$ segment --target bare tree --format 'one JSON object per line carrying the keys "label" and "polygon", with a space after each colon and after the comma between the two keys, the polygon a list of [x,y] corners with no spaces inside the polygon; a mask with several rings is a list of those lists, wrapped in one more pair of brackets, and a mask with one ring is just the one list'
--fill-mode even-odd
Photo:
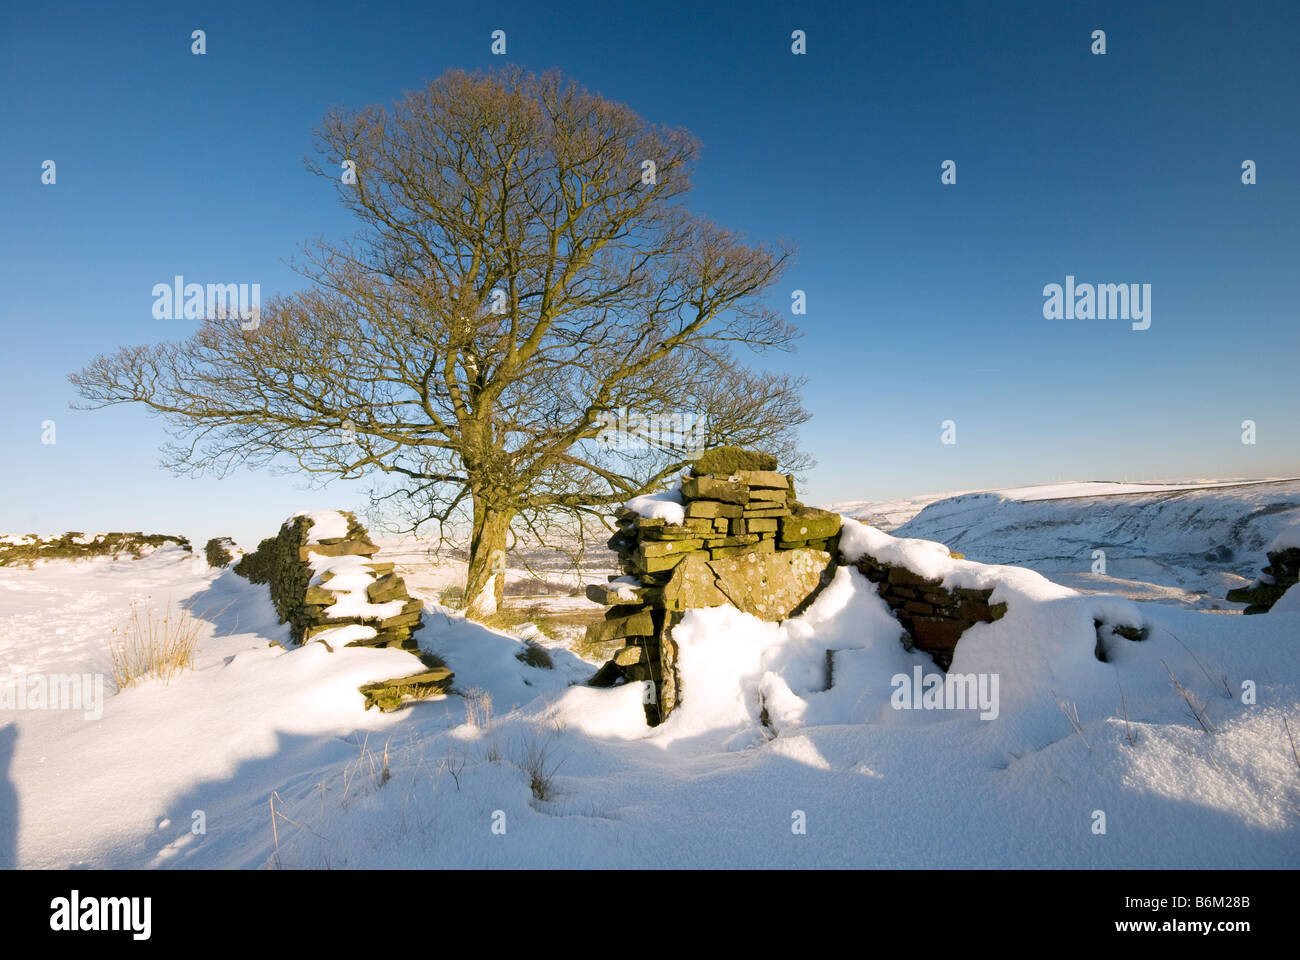
{"label": "bare tree", "polygon": [[[270,300],[253,330],[232,319],[209,318],[184,342],[127,348],[99,358],[70,378],[88,408],[136,401],[164,414],[174,431],[165,462],[176,471],[217,472],[276,461],[335,478],[386,477],[393,482],[376,498],[401,501],[403,517],[447,529],[468,520],[469,568],[465,597],[472,617],[491,613],[500,600],[504,559],[512,526],[541,534],[558,518],[578,519],[660,486],[690,463],[696,442],[763,447],[795,470],[807,465],[794,447],[794,428],[807,419],[794,378],[745,368],[736,350],[788,349],[798,330],[762,302],[787,265],[791,250],[756,245],[683,207],[699,145],[685,130],[662,128],[558,75],[509,70],[483,75],[452,71],[392,106],[330,112],[317,132],[319,158],[308,169],[332,181],[362,227],[350,242],[310,245],[298,269],[313,282],[308,289]],[[663,435],[655,426],[674,416],[694,417],[702,436]],[[611,444],[609,411],[630,411],[642,420]]]}

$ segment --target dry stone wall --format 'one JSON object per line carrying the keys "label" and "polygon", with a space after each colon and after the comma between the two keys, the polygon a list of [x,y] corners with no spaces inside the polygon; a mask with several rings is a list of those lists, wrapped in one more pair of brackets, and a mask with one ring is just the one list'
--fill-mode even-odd
{"label": "dry stone wall", "polygon": [[0,536],[0,566],[23,564],[30,565],[38,560],[65,559],[76,560],[107,556],[116,560],[123,556],[138,558],[161,548],[173,546],[192,552],[190,541],[185,537],[156,534],[147,535],[140,532],[113,532],[89,535],[74,530],[56,537],[44,537],[34,534],[23,536]]}
{"label": "dry stone wall", "polygon": [[1228,601],[1249,604],[1243,614],[1256,614],[1268,612],[1287,590],[1300,580],[1300,547],[1288,547],[1271,551],[1266,554],[1269,564],[1262,569],[1263,576],[1253,586],[1231,590],[1225,595]]}
{"label": "dry stone wall", "polygon": [[205,558],[210,566],[218,568],[224,568],[234,561],[238,548],[232,539],[228,537],[211,538],[205,545]]}
{"label": "dry stone wall", "polygon": [[[792,476],[777,472],[773,457],[726,448],[709,452],[681,482],[676,513],[660,497],[617,514],[618,530],[608,545],[618,553],[622,575],[586,588],[589,598],[608,607],[604,619],[588,628],[583,653],[607,661],[590,682],[609,686],[622,680],[651,682],[654,692],[646,706],[649,722],[660,722],[690,691],[682,689],[671,630],[687,610],[730,605],[764,620],[779,621],[801,613],[831,578],[835,565],[849,563],[838,551],[841,517],[797,502]],[[961,637],[975,624],[999,621],[1007,612],[1007,603],[992,601],[993,588],[949,588],[910,569],[866,554],[850,562],[870,581],[901,624],[903,646],[928,652],[939,667],[948,670]],[[1278,539],[1256,584],[1227,592],[1227,600],[1249,604],[1244,614],[1266,613],[1300,578],[1300,530]],[[1117,639],[1139,643],[1149,636],[1147,624],[1097,621],[1095,657],[1104,663]]]}
{"label": "dry stone wall", "polygon": [[907,643],[930,654],[938,666],[946,670],[950,664],[958,641],[963,633],[976,623],[998,621],[1006,612],[1006,603],[990,603],[992,589],[944,588],[940,582],[926,579],[904,566],[882,563],[867,555],[859,559],[855,565],[866,578],[877,585],[878,593],[895,614],[907,634]]}
{"label": "dry stone wall", "polygon": [[608,607],[605,618],[587,629],[583,652],[606,662],[591,683],[610,686],[621,679],[650,682],[646,719],[655,724],[667,716],[682,696],[671,629],[688,609],[730,604],[763,620],[778,621],[800,613],[832,576],[841,522],[839,515],[805,507],[796,500],[793,477],[776,471],[776,458],[730,447],[708,452],[680,484],[680,510],[659,510],[670,516],[644,516],[640,510],[624,510],[617,516],[618,530],[608,543],[618,554],[622,575],[587,588],[587,597]]}
{"label": "dry stone wall", "polygon": [[[393,563],[372,560],[379,548],[351,513],[339,512],[347,522],[346,534],[336,537],[313,536],[313,520],[306,514],[287,519],[277,536],[262,541],[257,551],[241,559],[234,571],[256,583],[267,583],[281,621],[290,623],[292,639],[299,644],[316,638],[342,640],[345,646],[400,647],[413,650],[418,646],[412,634],[422,627],[422,604],[410,597],[400,576],[395,574]],[[358,626],[370,629],[333,633],[344,626]]]}
{"label": "dry stone wall", "polygon": [[288,622],[295,643],[320,642],[331,650],[342,647],[398,647],[419,656],[427,669],[417,674],[368,684],[360,688],[367,705],[390,711],[412,700],[424,699],[450,690],[453,674],[435,658],[419,652],[414,633],[422,628],[422,602],[411,598],[401,577],[395,572],[393,563],[373,560],[379,549],[353,514],[341,510],[325,519],[330,528],[345,520],[345,529],[316,529],[318,515],[297,515],[284,522],[277,536],[262,541],[257,551],[242,558],[233,570],[253,582],[267,584],[281,622]]}
{"label": "dry stone wall", "polygon": [[[831,579],[836,566],[847,562],[839,553],[840,515],[804,506],[796,498],[793,477],[777,472],[774,457],[725,447],[705,454],[680,484],[678,512],[661,497],[650,503],[633,502],[617,516],[618,530],[608,543],[618,554],[622,575],[587,587],[587,597],[608,607],[605,617],[587,630],[583,652],[591,658],[606,661],[591,682],[602,687],[622,680],[647,682],[654,691],[645,707],[650,723],[660,722],[688,693],[676,669],[677,652],[671,630],[688,609],[730,605],[764,620],[779,621],[801,614]],[[900,565],[887,564],[867,555],[853,564],[871,582],[901,623],[904,645],[928,652],[940,667],[947,670],[961,635],[975,623],[998,621],[1006,612],[1006,603],[991,603],[992,589],[947,588]]]}

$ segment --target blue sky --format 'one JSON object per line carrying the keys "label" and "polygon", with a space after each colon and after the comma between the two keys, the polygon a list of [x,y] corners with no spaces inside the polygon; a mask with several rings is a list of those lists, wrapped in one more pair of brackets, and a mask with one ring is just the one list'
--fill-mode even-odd
{"label": "blue sky", "polygon": [[[353,226],[330,186],[304,171],[312,130],[330,105],[386,102],[452,68],[488,68],[506,60],[539,70],[555,67],[654,121],[688,127],[704,145],[691,206],[759,240],[790,239],[800,252],[774,303],[788,307],[791,288],[808,293],[798,352],[759,361],[809,377],[803,445],[820,462],[803,487],[810,502],[1073,479],[1300,475],[1297,280],[1300,276],[1300,3],[1199,3],[619,4],[372,3],[8,4],[0,16],[0,210],[1,440],[9,453],[0,500],[0,531],[140,529],[258,539],[296,508],[360,505],[357,485],[309,491],[298,478],[243,471],[222,479],[176,478],[156,466],[164,427],[139,409],[73,412],[67,377],[101,351],[186,336],[188,323],[153,319],[151,287],[179,273],[196,282],[260,281],[264,297],[302,284],[286,263],[305,239],[348,235]],[[1152,328],[1134,332],[1124,320],[1044,320],[1042,288],[1070,274],[1082,282],[1152,284]],[[492,30],[507,31],[507,57],[490,54]],[[789,52],[793,29],[807,31],[807,55]],[[1092,30],[1106,30],[1107,55],[1090,54]],[[194,28],[207,31],[206,55],[189,53]],[[940,163],[957,161],[957,184],[940,184]],[[957,444],[939,442],[943,420],[957,421]],[[1240,443],[1242,420],[1257,422],[1257,444]],[[57,162],[57,184],[41,184],[41,161]],[[1240,183],[1244,159],[1256,161],[1258,184]],[[56,421],[57,444],[40,443],[44,420]]]}

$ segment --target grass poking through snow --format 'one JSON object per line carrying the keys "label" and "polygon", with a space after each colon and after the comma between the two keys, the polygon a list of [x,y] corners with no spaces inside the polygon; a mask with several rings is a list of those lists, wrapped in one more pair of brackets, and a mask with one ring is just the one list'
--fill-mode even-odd
{"label": "grass poking through snow", "polygon": [[155,676],[167,683],[173,675],[193,665],[201,623],[169,600],[164,610],[156,612],[150,596],[143,601],[132,601],[126,625],[113,630],[114,639],[110,643],[111,678],[120,691],[143,679]]}

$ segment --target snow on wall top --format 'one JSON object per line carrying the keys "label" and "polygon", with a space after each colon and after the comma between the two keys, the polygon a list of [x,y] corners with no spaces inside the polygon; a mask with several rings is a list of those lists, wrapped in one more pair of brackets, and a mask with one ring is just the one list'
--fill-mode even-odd
{"label": "snow on wall top", "polygon": [[671,524],[681,525],[685,518],[685,510],[681,494],[681,483],[678,479],[668,491],[635,497],[626,502],[625,507],[646,519],[662,519]]}
{"label": "snow on wall top", "polygon": [[1276,552],[1293,548],[1300,548],[1300,524],[1296,524],[1280,531],[1267,548],[1266,553]]}
{"label": "snow on wall top", "polygon": [[[308,585],[321,586],[334,593],[337,600],[323,611],[325,619],[370,618],[382,620],[400,615],[405,601],[397,600],[376,604],[369,601],[368,588],[377,578],[366,565],[371,562],[369,557],[352,556],[328,557],[309,552],[309,563],[314,573]],[[328,571],[332,578],[323,582],[322,575]]]}
{"label": "snow on wall top", "polygon": [[[984,564],[952,557],[947,546],[934,541],[895,537],[846,516],[841,529],[840,552],[848,562],[853,563],[867,555],[883,564],[903,567],[924,578],[941,582],[945,588],[987,589],[1007,586],[1028,597],[1044,600],[1077,595],[1076,591],[1053,582],[1034,571],[1019,567]],[[995,589],[994,599],[1003,599]]]}
{"label": "snow on wall top", "polygon": [[347,518],[337,511],[330,511],[297,511],[294,516],[304,516],[310,519],[312,523],[309,533],[308,543],[317,543],[327,539],[342,539],[348,535],[349,526]]}

